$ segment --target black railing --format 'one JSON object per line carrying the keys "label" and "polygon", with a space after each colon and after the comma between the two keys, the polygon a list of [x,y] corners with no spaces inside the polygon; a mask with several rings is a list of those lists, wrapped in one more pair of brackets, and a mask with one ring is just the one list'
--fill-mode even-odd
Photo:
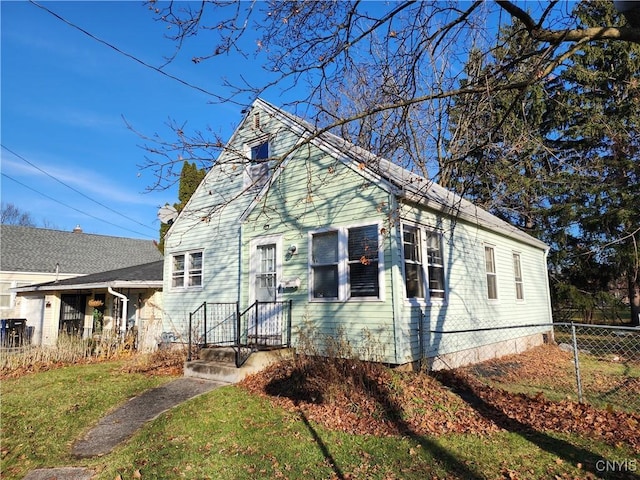
{"label": "black railing", "polygon": [[292,301],[283,302],[257,302],[241,312],[238,303],[211,303],[205,302],[189,315],[189,324],[188,339],[189,343],[188,360],[191,360],[193,350],[210,346],[233,347],[236,353],[236,366],[240,367],[249,357],[253,351],[264,349],[290,346],[291,336],[291,317]]}
{"label": "black railing", "polygon": [[239,368],[249,357],[253,351],[263,349],[290,346],[291,336],[291,319],[292,301],[278,302],[261,302],[257,301],[238,315],[237,324],[238,335],[236,339],[236,364]]}

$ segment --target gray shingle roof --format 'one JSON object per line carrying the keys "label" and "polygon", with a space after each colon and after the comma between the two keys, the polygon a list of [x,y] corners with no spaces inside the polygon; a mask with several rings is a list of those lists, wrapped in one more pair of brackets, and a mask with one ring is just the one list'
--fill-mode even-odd
{"label": "gray shingle roof", "polygon": [[71,232],[12,225],[0,225],[0,271],[39,272],[54,273],[58,264],[60,274],[93,274],[162,260],[162,255],[152,241],[120,237]]}
{"label": "gray shingle roof", "polygon": [[163,279],[163,260],[155,262],[81,276],[80,276],[18,288],[14,291],[25,292],[44,290],[61,290],[79,288],[87,288],[111,286],[115,288],[126,286],[133,288],[145,287],[152,288],[161,288]]}

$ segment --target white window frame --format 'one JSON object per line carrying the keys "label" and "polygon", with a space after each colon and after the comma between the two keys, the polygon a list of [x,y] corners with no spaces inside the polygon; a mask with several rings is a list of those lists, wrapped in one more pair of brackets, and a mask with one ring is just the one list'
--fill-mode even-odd
{"label": "white window frame", "polygon": [[276,301],[281,301],[282,269],[282,259],[283,239],[282,235],[273,235],[256,238],[250,241],[249,276],[249,294],[250,304],[254,303],[256,298],[255,283],[255,278],[256,274],[259,270],[257,250],[258,246],[263,246],[275,244],[275,263],[276,285]]}
{"label": "white window frame", "polygon": [[[308,296],[310,302],[379,302],[385,300],[384,265],[384,236],[382,233],[382,223],[378,221],[365,221],[338,227],[332,227],[310,231],[308,235],[308,283],[309,287]],[[375,226],[378,234],[378,250],[377,254],[378,270],[378,297],[351,297],[351,292],[349,278],[348,231],[352,229],[366,227],[368,226]],[[324,298],[315,298],[313,289],[314,285],[314,267],[323,265],[325,264],[314,264],[312,260],[313,250],[313,236],[329,232],[337,232],[338,238],[338,260],[337,264],[338,270],[338,297]]]}
{"label": "white window frame", "polygon": [[[485,267],[485,274],[486,296],[487,300],[491,302],[497,302],[499,299],[496,254],[496,249],[495,245],[485,244],[483,250],[483,260]],[[487,261],[487,252],[491,250],[492,271],[490,271]],[[493,285],[495,292],[495,297],[491,297],[491,292],[490,283],[493,283]],[[490,282],[490,278],[493,280]]]}
{"label": "white window frame", "polygon": [[[176,252],[171,254],[171,272],[170,287],[172,291],[187,290],[200,290],[203,288],[204,280],[204,263],[205,257],[203,249],[194,249],[189,251]],[[193,269],[197,272],[199,270],[200,283],[197,285],[189,285],[189,279],[197,274],[193,273],[191,267],[191,257],[198,254],[201,254],[201,262],[200,269]],[[184,259],[184,269],[179,276],[175,276],[175,258],[183,255]],[[175,278],[182,278],[182,285],[175,285]]]}
{"label": "white window frame", "polygon": [[525,297],[523,277],[522,270],[522,257],[520,252],[515,251],[512,252],[513,266],[514,279],[515,289],[515,296],[516,302],[520,303],[525,301]]}
{"label": "white window frame", "polygon": [[11,310],[15,308],[16,300],[16,293],[9,290],[18,286],[16,281],[1,281],[0,283],[4,285],[4,283],[8,285],[7,289],[7,293],[2,293],[2,296],[9,298],[9,306],[2,306],[0,303],[0,310],[6,311]]}
{"label": "white window frame", "polygon": [[[416,224],[409,222],[401,222],[401,236],[402,250],[401,254],[403,279],[403,289],[405,301],[413,305],[421,305],[446,304],[448,295],[446,276],[446,261],[444,248],[443,235],[441,230],[427,226]],[[405,257],[404,248],[404,234],[406,228],[416,230],[419,243],[418,247],[419,251],[420,260],[416,263],[420,265],[420,272],[422,276],[422,297],[408,297],[406,285],[407,277],[406,265],[407,261]],[[443,286],[443,297],[433,296],[430,286],[430,282],[429,267],[442,268]],[[441,256],[442,264],[432,264],[429,258],[427,241],[430,235],[435,235],[438,240]]]}

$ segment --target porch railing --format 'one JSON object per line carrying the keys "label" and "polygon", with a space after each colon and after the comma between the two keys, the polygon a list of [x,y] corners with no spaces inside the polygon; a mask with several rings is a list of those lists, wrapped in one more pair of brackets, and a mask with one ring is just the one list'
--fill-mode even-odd
{"label": "porch railing", "polygon": [[212,346],[231,347],[235,350],[235,362],[237,367],[242,366],[253,352],[257,350],[284,347],[289,347],[291,342],[291,319],[292,301],[276,302],[260,302],[256,302],[244,310],[240,310],[239,303],[215,303],[205,302],[189,314],[189,324],[188,339],[189,343],[188,360],[192,360],[192,354],[195,350]]}

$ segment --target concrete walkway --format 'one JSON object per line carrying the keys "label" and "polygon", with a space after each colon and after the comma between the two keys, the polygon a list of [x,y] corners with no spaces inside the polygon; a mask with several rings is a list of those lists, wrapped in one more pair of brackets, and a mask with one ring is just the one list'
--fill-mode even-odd
{"label": "concrete walkway", "polygon": [[[129,438],[145,423],[155,418],[164,412],[183,402],[227,384],[222,382],[192,378],[182,377],[159,387],[151,389],[132,399],[103,418],[98,423],[73,445],[72,454],[79,458],[87,458],[105,455],[118,445]],[[66,467],[65,468],[43,469],[33,470],[23,480],[89,480],[94,473],[89,469]]]}

